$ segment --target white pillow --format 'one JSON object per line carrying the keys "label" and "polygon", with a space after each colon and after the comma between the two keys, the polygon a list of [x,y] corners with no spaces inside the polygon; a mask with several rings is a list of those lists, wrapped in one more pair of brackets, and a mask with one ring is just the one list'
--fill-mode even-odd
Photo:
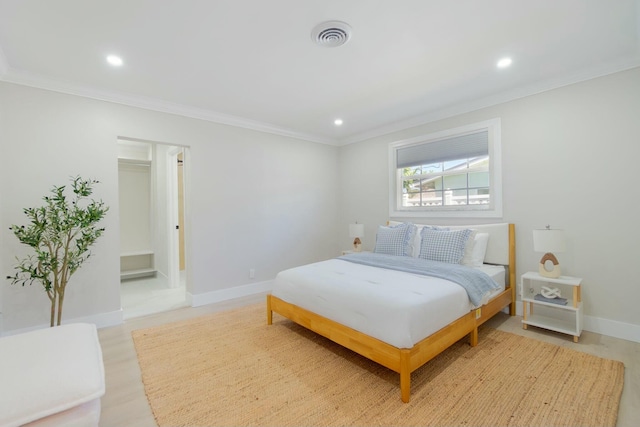
{"label": "white pillow", "polygon": [[464,254],[462,259],[459,263],[464,264],[464,259],[471,259],[474,246],[475,246],[475,237],[477,233],[477,229],[471,229],[470,228],[471,232],[465,245]]}
{"label": "white pillow", "polygon": [[471,267],[478,267],[482,265],[484,261],[485,256],[489,237],[489,233],[476,233],[473,240],[473,244],[469,253],[468,254],[465,250],[465,254],[461,262],[461,264]]}

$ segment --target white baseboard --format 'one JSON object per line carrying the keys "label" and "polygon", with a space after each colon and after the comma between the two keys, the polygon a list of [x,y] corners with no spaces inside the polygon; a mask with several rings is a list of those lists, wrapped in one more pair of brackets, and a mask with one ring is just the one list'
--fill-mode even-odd
{"label": "white baseboard", "polygon": [[584,316],[584,330],[626,340],[640,343],[640,325],[635,325],[612,320],[588,316]]}
{"label": "white baseboard", "polygon": [[[191,306],[195,307],[234,299],[259,294],[266,294],[272,290],[273,280],[255,283],[194,295],[187,292],[186,297],[187,303]],[[116,311],[69,319],[63,319],[63,324],[76,323],[93,323],[99,328],[119,325],[124,322],[123,310],[120,309]],[[7,331],[0,330],[0,336],[5,336],[18,334],[48,327],[48,323],[39,325]]]}
{"label": "white baseboard", "polygon": [[[583,330],[600,334],[612,337],[640,343],[640,325],[636,325],[607,319],[584,315],[583,318]],[[523,317],[522,305],[522,301],[516,301],[516,315]]]}
{"label": "white baseboard", "polygon": [[[123,323],[123,311],[121,309],[115,311],[70,319],[63,319],[61,323],[63,324],[80,323],[86,323],[95,324],[98,329],[106,327],[115,326]],[[8,336],[50,327],[49,323],[41,325],[7,331],[0,334],[0,336]]]}
{"label": "white baseboard", "polygon": [[273,286],[273,281],[269,280],[252,284],[245,285],[213,291],[200,294],[192,294],[187,291],[187,302],[190,306],[194,307],[221,302],[238,298],[258,294],[270,292]]}
{"label": "white baseboard", "polygon": [[114,326],[122,324],[124,320],[123,315],[123,309],[121,308],[118,310],[106,313],[102,313],[85,317],[72,319],[62,323],[77,323],[75,322],[91,323],[95,324],[98,329],[106,327]]}
{"label": "white baseboard", "polygon": [[[187,303],[194,307],[225,301],[252,295],[268,293],[272,290],[273,280],[245,285],[194,295],[187,293]],[[640,325],[637,325],[584,315],[584,330],[612,337],[640,343]],[[63,320],[62,324],[77,323],[93,323],[99,328],[115,326],[123,323],[123,312],[122,309],[115,311],[71,319]],[[0,330],[0,336],[7,336],[44,328],[50,326],[45,324],[36,326],[7,331]],[[521,301],[516,302],[516,315],[523,316]]]}

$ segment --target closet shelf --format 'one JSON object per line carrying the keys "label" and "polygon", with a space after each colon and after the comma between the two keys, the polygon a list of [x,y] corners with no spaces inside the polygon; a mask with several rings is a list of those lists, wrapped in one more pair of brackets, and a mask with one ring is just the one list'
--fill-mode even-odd
{"label": "closet shelf", "polygon": [[125,280],[129,279],[145,277],[149,276],[153,276],[156,274],[156,270],[152,268],[142,269],[122,271],[120,275],[121,280]]}
{"label": "closet shelf", "polygon": [[154,276],[156,273],[154,258],[154,250],[140,250],[138,251],[132,251],[121,253],[120,260],[120,276],[121,280],[125,280],[130,279],[150,276]]}
{"label": "closet shelf", "polygon": [[123,257],[143,256],[144,255],[153,255],[154,251],[150,249],[145,250],[129,251],[121,253],[120,256]]}

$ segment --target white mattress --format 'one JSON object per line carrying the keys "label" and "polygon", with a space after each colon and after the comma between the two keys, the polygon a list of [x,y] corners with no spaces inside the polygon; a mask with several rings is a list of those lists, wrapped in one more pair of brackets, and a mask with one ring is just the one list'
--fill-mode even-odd
{"label": "white mattress", "polygon": [[490,276],[495,282],[501,286],[500,292],[505,289],[505,285],[506,283],[505,278],[505,274],[506,270],[504,266],[500,265],[494,265],[484,264],[476,269],[479,270]]}
{"label": "white mattress", "polygon": [[[463,287],[448,280],[357,264],[337,259],[333,259],[282,271],[276,276],[272,294],[281,299],[373,337],[399,348],[410,348],[417,343],[470,311],[473,307]],[[482,269],[504,287],[504,267],[484,265]]]}

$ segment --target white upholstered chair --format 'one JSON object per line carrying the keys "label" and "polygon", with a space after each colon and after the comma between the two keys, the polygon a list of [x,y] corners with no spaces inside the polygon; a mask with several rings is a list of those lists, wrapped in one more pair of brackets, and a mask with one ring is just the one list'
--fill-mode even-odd
{"label": "white upholstered chair", "polygon": [[0,338],[0,427],[27,426],[31,427],[62,426],[69,427],[76,426],[81,427],[98,426],[100,415],[100,399],[105,393],[104,367],[101,349],[95,324],[76,323],[43,329]]}

